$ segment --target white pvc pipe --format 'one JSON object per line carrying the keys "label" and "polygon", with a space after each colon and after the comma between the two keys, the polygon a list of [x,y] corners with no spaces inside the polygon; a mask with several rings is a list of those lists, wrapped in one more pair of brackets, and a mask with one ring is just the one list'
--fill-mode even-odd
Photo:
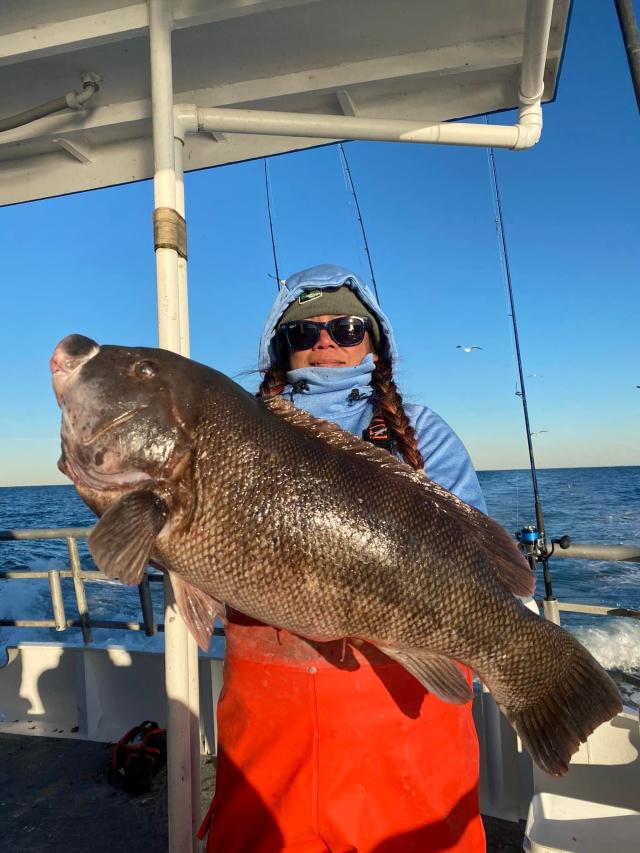
{"label": "white pvc pipe", "polygon": [[166,578],[164,582],[165,614],[165,683],[167,698],[167,785],[168,807],[168,850],[172,853],[185,853],[193,849],[193,827],[191,815],[192,802],[191,787],[191,769],[189,687],[187,631],[178,613],[170,580]]}
{"label": "white pvc pipe", "polygon": [[518,147],[519,131],[517,126],[486,125],[456,122],[430,123],[391,119],[377,119],[358,116],[326,115],[271,111],[219,108],[197,108],[197,118],[198,130],[228,133],[246,133],[326,139],[352,139],[440,144],[445,145],[453,144],[486,147],[490,146],[513,148]]}
{"label": "white pvc pipe", "polygon": [[[187,272],[187,260],[178,255],[177,259],[178,277],[178,307],[180,346],[179,353],[188,357],[190,353]],[[174,120],[174,160],[175,164],[176,210],[184,218],[185,216],[185,204],[184,181],[183,159],[184,139],[177,135]]]}
{"label": "white pvc pipe", "polygon": [[[188,632],[177,610],[170,582],[165,582],[165,677],[167,697],[167,734],[168,818],[169,852],[184,853],[195,849],[192,812],[192,748],[194,680],[197,685],[197,655],[190,654]],[[174,143],[173,95],[171,45],[171,3],[167,0],[149,0],[149,21],[154,161],[154,206],[175,209],[178,197]],[[181,353],[184,343],[181,328],[186,328],[186,297],[181,308],[179,267],[177,250],[170,248],[157,248],[156,253],[156,276],[157,280],[159,347]],[[199,738],[196,743],[199,768]]]}
{"label": "white pvc pipe", "polygon": [[520,99],[523,104],[530,104],[540,100],[544,90],[544,75],[554,0],[528,0],[526,9],[522,66],[520,84]]}
{"label": "white pvc pipe", "polygon": [[[199,719],[200,712],[198,666],[198,647],[190,633],[186,630],[188,689],[190,761],[190,777],[192,837],[193,853],[197,853],[201,845],[196,836],[201,820],[200,730]],[[185,356],[189,356],[189,322],[187,276],[187,260],[177,255],[178,283],[180,353]],[[174,142],[176,209],[181,216],[185,217],[185,206],[183,156],[184,142],[182,138],[175,137]]]}
{"label": "white pvc pipe", "polygon": [[[170,3],[166,0],[149,0],[149,16],[151,67],[151,89],[154,165],[154,199],[155,207],[175,208],[176,198],[175,162],[173,132],[173,105]],[[178,311],[179,304],[178,289],[177,254],[174,249],[160,248],[155,251],[158,311],[159,346],[177,353],[180,349]]]}
{"label": "white pvc pipe", "polygon": [[308,114],[276,111],[218,108],[199,108],[192,104],[176,106],[176,119],[179,134],[200,131],[228,133],[241,133],[327,139],[371,140],[520,149],[529,148],[539,141],[542,127],[542,112],[540,104],[544,86],[544,73],[553,6],[553,0],[528,0],[527,4],[520,89],[520,106],[517,123],[513,125],[493,125],[458,122],[435,123],[353,116]]}

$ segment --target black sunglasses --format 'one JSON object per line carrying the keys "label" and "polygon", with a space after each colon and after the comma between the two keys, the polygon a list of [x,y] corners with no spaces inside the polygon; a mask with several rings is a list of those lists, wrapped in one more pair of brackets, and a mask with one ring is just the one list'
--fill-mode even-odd
{"label": "black sunglasses", "polygon": [[321,329],[325,329],[333,341],[340,347],[349,347],[358,345],[363,341],[365,333],[371,330],[371,321],[368,317],[364,318],[353,316],[341,316],[325,322],[319,322],[308,320],[298,320],[285,323],[278,328],[278,333],[290,351],[300,351],[312,348],[320,338]]}

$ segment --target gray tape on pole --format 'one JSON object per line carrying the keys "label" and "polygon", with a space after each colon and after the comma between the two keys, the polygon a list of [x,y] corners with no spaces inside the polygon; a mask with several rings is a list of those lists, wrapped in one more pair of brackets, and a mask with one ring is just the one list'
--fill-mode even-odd
{"label": "gray tape on pole", "polygon": [[174,249],[182,258],[187,259],[186,221],[176,210],[169,208],[156,208],[153,213],[154,237],[154,250],[161,248],[167,248]]}

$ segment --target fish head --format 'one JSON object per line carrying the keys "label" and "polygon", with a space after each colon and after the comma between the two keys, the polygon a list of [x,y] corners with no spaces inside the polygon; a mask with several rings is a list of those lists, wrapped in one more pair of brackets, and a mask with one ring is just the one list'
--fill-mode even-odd
{"label": "fish head", "polygon": [[188,464],[197,409],[197,390],[188,373],[189,360],[167,350],[99,345],[89,338],[74,334],[64,338],[56,347],[50,361],[54,391],[62,412],[61,442],[62,454],[57,467],[74,482],[82,498],[98,512],[123,493],[154,483],[170,483],[178,478]]}

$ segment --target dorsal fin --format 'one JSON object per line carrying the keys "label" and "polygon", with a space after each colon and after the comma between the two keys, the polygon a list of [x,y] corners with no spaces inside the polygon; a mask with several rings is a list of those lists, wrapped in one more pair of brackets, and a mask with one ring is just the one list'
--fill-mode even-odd
{"label": "dorsal fin", "polygon": [[261,398],[268,409],[290,424],[310,433],[316,438],[333,447],[352,452],[396,473],[404,475],[419,482],[424,482],[426,479],[423,473],[415,471],[412,467],[401,461],[384,449],[376,446],[344,430],[337,425],[315,417],[295,406],[281,396]]}
{"label": "dorsal fin", "polygon": [[479,510],[466,503],[437,483],[398,459],[387,451],[375,446],[344,430],[335,424],[319,419],[296,407],[281,396],[261,398],[267,409],[283,420],[331,446],[354,454],[392,473],[408,478],[421,487],[435,505],[437,511],[445,513],[478,539],[501,583],[510,591],[517,595],[526,596],[533,594],[535,587],[535,578],[527,562],[514,541],[503,527]]}

